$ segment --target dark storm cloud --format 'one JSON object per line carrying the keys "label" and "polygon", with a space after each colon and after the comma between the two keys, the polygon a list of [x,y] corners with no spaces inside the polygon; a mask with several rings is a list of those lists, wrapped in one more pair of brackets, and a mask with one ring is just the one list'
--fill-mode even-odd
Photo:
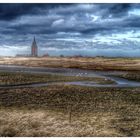
{"label": "dark storm cloud", "polygon": [[140,16],[133,16],[131,17],[127,17],[124,21],[125,28],[126,27],[131,27],[133,29],[134,27],[134,29],[138,27],[139,29],[140,25]]}
{"label": "dark storm cloud", "polygon": [[[130,4],[98,4],[90,8],[90,4],[89,7],[89,8],[85,6],[81,6],[77,4],[72,4],[74,5],[68,4],[1,4],[0,7],[0,19],[3,20],[12,20],[22,16],[31,15],[29,16],[36,15],[48,15],[48,14],[52,16],[55,14],[62,16],[62,19],[67,20],[72,16],[76,18],[78,20],[85,22],[87,17],[86,17],[85,13],[91,13],[89,14],[96,13],[97,13],[97,15],[106,17],[106,19],[109,15],[118,16],[123,16],[125,12],[126,14],[129,8],[132,7]],[[48,23],[49,21],[50,23],[53,22],[49,19]],[[32,21],[33,20],[29,21],[31,23]],[[20,25],[17,27],[20,28]],[[42,24],[43,23],[39,24],[42,25]],[[54,18],[53,20],[55,20]],[[15,28],[17,28],[16,26]],[[27,25],[28,27],[28,24]],[[23,26],[24,28],[24,25]]]}
{"label": "dark storm cloud", "polygon": [[126,16],[127,15],[129,10],[135,6],[132,4],[128,4],[124,3],[126,4],[100,4],[102,5],[99,4],[100,9],[104,9],[104,12],[102,16],[105,17],[109,17],[107,16],[112,15],[114,17],[119,17]]}
{"label": "dark storm cloud", "polygon": [[[50,11],[51,13],[51,10],[58,14],[63,15],[77,14],[79,16],[83,15],[84,12],[92,13],[93,12],[97,12],[101,11],[101,13],[104,14],[100,16],[108,17],[110,15],[117,16],[115,17],[121,16],[125,16],[123,15],[127,14],[128,10],[134,7],[138,7],[137,5],[135,6],[135,4],[96,4],[95,7],[92,8],[80,7],[80,4],[0,4],[0,19],[3,20],[11,20],[19,17],[25,15],[31,15],[42,14],[46,14]],[[90,5],[92,5],[91,3]]]}
{"label": "dark storm cloud", "polygon": [[11,48],[11,50],[13,46],[25,46],[24,49],[31,44],[32,37],[37,35],[37,39],[39,45],[42,49],[46,48],[60,49],[66,50],[85,49],[112,49],[116,48],[121,49],[133,49],[140,48],[140,43],[139,39],[140,33],[140,4],[0,4],[0,45],[6,49]]}
{"label": "dark storm cloud", "polygon": [[[44,11],[48,12],[47,11],[47,10],[61,6],[65,6],[68,4],[0,4],[0,19],[3,20],[12,20],[21,16],[26,15],[30,15],[43,14]],[[70,3],[69,5],[71,5]]]}
{"label": "dark storm cloud", "polygon": [[30,5],[26,4],[0,4],[0,19],[3,20],[11,20],[23,15],[30,14],[37,14],[38,8],[38,7],[42,5],[40,5],[36,6],[38,5],[28,4]]}
{"label": "dark storm cloud", "polygon": [[[102,4],[92,5],[92,4],[86,7],[86,5],[78,4],[68,5],[70,4],[4,4],[0,5],[0,19],[3,20],[12,20],[22,17],[30,16],[30,20],[26,23],[22,23],[14,25],[10,25],[6,26],[7,30],[1,31],[4,33],[15,33],[19,34],[31,32],[29,33],[33,34],[37,34],[35,33],[44,34],[50,34],[59,32],[79,32],[84,34],[88,33],[92,33],[95,34],[101,31],[103,31],[112,29],[113,30],[119,27],[121,23],[122,22],[115,23],[114,25],[114,21],[106,23],[107,22],[101,23],[99,22],[95,23],[90,21],[91,19],[85,14],[94,14],[102,18],[108,18],[110,15],[114,17],[110,18],[121,16],[126,16],[130,8],[135,7],[131,4]],[[41,22],[36,24],[35,25],[36,21],[33,21],[32,16],[42,16],[46,17],[46,22]],[[131,24],[135,24],[133,20],[133,23],[128,23],[127,27],[130,26],[131,28]],[[51,18],[47,18],[50,15]],[[15,23],[19,21],[15,20]],[[71,20],[73,17],[73,21]],[[23,20],[24,22],[24,17]],[[71,25],[74,24],[73,26]],[[12,31],[14,30],[15,32]]]}

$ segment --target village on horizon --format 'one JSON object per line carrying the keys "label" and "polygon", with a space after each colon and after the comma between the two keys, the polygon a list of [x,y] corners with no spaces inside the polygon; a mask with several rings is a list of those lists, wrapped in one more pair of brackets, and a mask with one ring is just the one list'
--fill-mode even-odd
{"label": "village on horizon", "polygon": [[[96,58],[94,57],[99,58],[115,58],[115,57],[111,57],[107,56],[109,57],[101,55],[95,56],[87,56],[89,55],[84,56],[80,54],[69,56],[61,54],[58,56],[52,56],[47,52],[42,55],[39,55],[39,48],[37,44],[35,36],[34,36],[32,44],[30,48],[30,50],[31,50],[29,54],[21,54],[23,53],[19,54],[17,54],[13,57],[63,57],[76,58],[84,57],[87,58]],[[118,58],[125,58],[123,57],[116,57]],[[5,56],[7,57],[11,57],[13,56]],[[137,58],[139,57],[134,57]],[[127,58],[129,58],[128,56]]]}
{"label": "village on horizon", "polygon": [[[18,54],[14,57],[49,57],[50,55],[47,53],[46,53],[41,56],[39,56],[39,52],[38,54],[39,51],[38,46],[36,42],[35,36],[34,35],[33,41],[31,47],[30,51],[31,50],[30,54]],[[75,56],[71,56],[74,57],[84,57],[81,55],[73,55]],[[64,57],[64,55],[60,54],[60,57]]]}
{"label": "village on horizon", "polygon": [[[16,54],[15,58],[16,57],[50,57],[49,53],[46,53],[41,56],[39,54],[39,49],[37,48],[39,48],[36,42],[36,40],[35,36],[34,36],[32,44],[30,50],[31,50],[30,54]],[[69,56],[70,57],[75,57],[73,58],[82,57],[91,57],[89,56],[84,56],[80,54],[76,54],[78,55]],[[62,54],[61,53],[59,57],[69,57],[67,56],[65,56]],[[98,57],[104,57],[102,56],[95,56]]]}

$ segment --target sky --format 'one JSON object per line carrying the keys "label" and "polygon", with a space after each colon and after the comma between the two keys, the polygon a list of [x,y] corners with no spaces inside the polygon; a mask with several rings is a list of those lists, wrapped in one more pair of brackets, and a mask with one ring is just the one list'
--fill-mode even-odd
{"label": "sky", "polygon": [[53,56],[65,55],[70,56],[74,55],[93,56],[123,57],[140,57],[140,4],[116,4],[118,3],[108,4],[99,3],[93,4],[61,4],[63,3],[55,4],[56,3],[50,4],[2,4],[1,2],[0,7],[0,56],[14,56],[17,54],[30,54],[32,41],[34,36],[36,37],[36,41],[39,49],[39,56],[47,53]]}

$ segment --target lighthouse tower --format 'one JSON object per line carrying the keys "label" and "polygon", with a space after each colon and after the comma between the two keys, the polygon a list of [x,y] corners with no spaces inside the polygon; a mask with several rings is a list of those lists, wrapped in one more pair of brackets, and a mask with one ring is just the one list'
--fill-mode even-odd
{"label": "lighthouse tower", "polygon": [[33,42],[31,48],[31,56],[33,57],[37,57],[38,55],[38,49],[35,38],[34,36]]}

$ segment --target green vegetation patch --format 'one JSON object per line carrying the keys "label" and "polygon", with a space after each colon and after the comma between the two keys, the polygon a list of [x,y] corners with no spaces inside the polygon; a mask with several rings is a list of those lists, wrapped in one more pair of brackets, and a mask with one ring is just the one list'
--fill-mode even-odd
{"label": "green vegetation patch", "polygon": [[136,71],[131,71],[133,72],[125,72],[127,73],[116,75],[119,77],[124,78],[130,80],[136,81],[140,82],[140,72]]}
{"label": "green vegetation patch", "polygon": [[9,73],[11,72],[0,72],[0,85],[9,85],[13,84],[11,85],[18,84],[37,83],[54,82],[61,82],[78,81],[92,81],[97,83],[106,84],[110,84],[115,83],[115,82],[108,79],[96,77],[86,77],[66,76],[59,75],[47,74],[33,74],[17,72],[13,73],[14,72]]}

